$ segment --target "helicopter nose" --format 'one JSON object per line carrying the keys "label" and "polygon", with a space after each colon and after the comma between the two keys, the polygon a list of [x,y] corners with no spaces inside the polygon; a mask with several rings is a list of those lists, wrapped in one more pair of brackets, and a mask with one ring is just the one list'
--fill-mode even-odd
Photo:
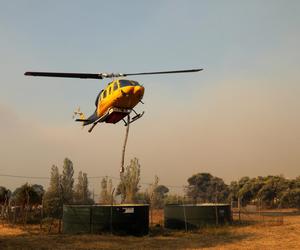
{"label": "helicopter nose", "polygon": [[134,89],[134,94],[138,96],[140,97],[138,98],[142,98],[144,93],[144,87],[140,86],[135,86]]}

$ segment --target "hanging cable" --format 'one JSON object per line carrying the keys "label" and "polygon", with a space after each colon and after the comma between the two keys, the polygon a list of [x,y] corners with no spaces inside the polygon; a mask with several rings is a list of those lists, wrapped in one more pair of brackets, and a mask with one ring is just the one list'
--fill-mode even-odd
{"label": "hanging cable", "polygon": [[125,153],[127,142],[129,131],[130,117],[129,113],[127,117],[126,131],[124,143],[122,153],[121,166],[120,170],[120,174],[123,174],[125,169],[124,167]]}

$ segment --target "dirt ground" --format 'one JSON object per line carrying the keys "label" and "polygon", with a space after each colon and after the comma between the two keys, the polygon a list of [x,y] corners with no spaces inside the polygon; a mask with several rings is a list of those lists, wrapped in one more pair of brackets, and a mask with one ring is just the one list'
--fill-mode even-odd
{"label": "dirt ground", "polygon": [[[214,249],[300,249],[300,215],[288,215],[283,217],[283,220],[270,222],[264,221],[239,224],[237,223],[228,226],[212,227],[203,228],[194,232],[171,231],[156,227],[151,228],[149,236],[140,237],[126,236],[115,236],[107,234],[99,235],[66,235],[54,233],[50,234],[40,230],[39,225],[22,227],[20,226],[12,226],[5,224],[0,225],[0,249],[207,249],[205,248]],[[161,215],[153,214],[153,223],[161,222]]]}

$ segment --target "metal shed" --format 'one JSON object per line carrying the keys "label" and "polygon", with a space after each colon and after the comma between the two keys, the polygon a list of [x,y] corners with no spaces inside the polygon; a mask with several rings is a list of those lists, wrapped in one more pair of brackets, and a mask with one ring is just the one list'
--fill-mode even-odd
{"label": "metal shed", "polygon": [[184,205],[166,205],[164,209],[164,224],[166,228],[175,229],[187,229],[185,230],[191,229],[198,228],[204,225],[209,225],[223,224],[228,223],[232,221],[231,208],[230,204],[186,204]]}
{"label": "metal shed", "polygon": [[90,233],[91,213],[91,206],[89,205],[64,205],[63,208],[63,232],[66,233]]}
{"label": "metal shed", "polygon": [[140,235],[148,234],[149,228],[149,205],[145,204],[124,204],[120,205],[64,205],[63,212],[63,233],[95,233],[110,232],[119,234]]}

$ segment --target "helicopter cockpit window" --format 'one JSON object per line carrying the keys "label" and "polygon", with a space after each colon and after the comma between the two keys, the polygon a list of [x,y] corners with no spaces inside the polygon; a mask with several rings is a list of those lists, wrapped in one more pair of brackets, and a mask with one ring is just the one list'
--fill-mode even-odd
{"label": "helicopter cockpit window", "polygon": [[118,83],[116,82],[115,81],[113,89],[114,91],[118,89]]}
{"label": "helicopter cockpit window", "polygon": [[120,86],[121,87],[132,86],[132,85],[131,81],[127,80],[119,80]]}
{"label": "helicopter cockpit window", "polygon": [[103,99],[106,98],[107,94],[107,93],[106,89],[103,93],[103,97],[102,95]]}
{"label": "helicopter cockpit window", "polygon": [[140,86],[138,82],[134,81],[131,81],[132,85],[135,86]]}

